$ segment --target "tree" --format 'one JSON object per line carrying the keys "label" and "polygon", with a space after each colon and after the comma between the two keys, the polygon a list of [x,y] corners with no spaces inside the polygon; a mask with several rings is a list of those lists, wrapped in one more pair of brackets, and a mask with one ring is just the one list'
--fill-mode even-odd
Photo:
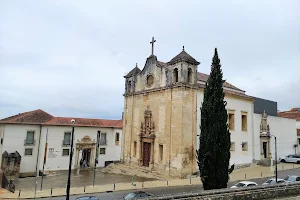
{"label": "tree", "polygon": [[197,157],[197,161],[204,190],[227,188],[227,184],[229,179],[229,174],[235,169],[233,164],[229,170],[230,152],[231,141],[230,138],[230,134],[227,122],[228,117],[226,107],[227,102],[224,99],[223,83],[224,83],[222,70],[221,69],[220,60],[218,56],[217,48],[215,48],[215,53],[212,62],[210,75],[206,83],[204,91],[204,97],[201,110],[201,123],[200,127],[201,131],[200,138],[200,144],[199,148],[196,152]]}

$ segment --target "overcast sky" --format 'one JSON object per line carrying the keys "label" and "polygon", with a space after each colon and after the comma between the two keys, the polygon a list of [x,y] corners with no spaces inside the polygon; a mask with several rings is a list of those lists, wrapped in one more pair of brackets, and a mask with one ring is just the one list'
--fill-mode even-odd
{"label": "overcast sky", "polygon": [[105,1],[38,0],[34,1],[0,0],[0,118],[31,110],[41,109],[55,116],[102,118],[120,119],[123,110],[124,74],[132,69],[137,62],[141,70],[151,52],[150,41],[153,35],[157,39],[154,52],[158,59],[166,62],[179,53],[184,45],[186,51],[200,62],[199,72],[209,73],[214,47],[218,48],[225,80],[246,91],[248,95],[264,98],[278,102],[278,109],[283,110],[300,106],[300,0],[292,0],[210,1],[199,1],[153,0],[149,1],[133,0]]}

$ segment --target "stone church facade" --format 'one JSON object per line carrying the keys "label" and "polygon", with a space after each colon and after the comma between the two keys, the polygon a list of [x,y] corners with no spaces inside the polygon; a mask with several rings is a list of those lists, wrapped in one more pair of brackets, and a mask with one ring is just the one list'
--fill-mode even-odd
{"label": "stone church facade", "polygon": [[155,55],[148,57],[142,72],[137,66],[125,76],[126,81],[123,129],[124,135],[122,147],[122,160],[127,163],[148,167],[152,169],[163,170],[170,174],[187,174],[196,170],[195,160],[196,122],[196,115],[197,81],[197,66],[200,64],[183,49],[183,51],[169,62],[165,63],[158,61]]}
{"label": "stone church facade", "polygon": [[[200,63],[185,51],[184,46],[181,52],[168,62],[160,62],[153,52],[154,39],[152,41],[152,54],[148,57],[142,70],[136,66],[125,77],[124,109],[123,122],[123,131],[121,161],[130,165],[145,167],[151,170],[163,171],[167,174],[182,177],[198,171],[195,153],[199,146],[201,115],[200,111],[203,100],[205,84],[210,76],[197,71]],[[289,120],[272,115],[266,123],[267,113],[258,110],[264,108],[256,98],[248,95],[244,91],[225,81],[223,85],[228,116],[228,125],[231,136],[231,153],[230,164],[245,165],[267,158],[274,158],[274,140],[265,135],[271,127],[271,134],[289,141],[278,145],[283,150],[277,154],[283,156],[289,153],[293,153],[293,146],[296,141],[296,120]],[[263,104],[269,100],[261,100]],[[277,104],[274,112],[277,113]]]}

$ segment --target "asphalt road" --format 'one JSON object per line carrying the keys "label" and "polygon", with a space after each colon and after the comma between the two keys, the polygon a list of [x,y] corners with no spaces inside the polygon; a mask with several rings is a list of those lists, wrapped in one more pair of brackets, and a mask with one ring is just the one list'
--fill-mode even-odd
{"label": "asphalt road", "polygon": [[[187,185],[189,186],[184,186],[164,187],[145,189],[142,190],[157,196],[162,195],[172,194],[181,193],[198,192],[202,190],[203,190],[201,185]],[[114,200],[123,198],[126,195],[132,191],[117,191],[119,192],[104,193],[100,193],[90,194],[93,196],[97,196],[101,200]],[[295,169],[287,170],[277,172],[278,173],[278,178],[284,178],[288,175],[300,175],[300,168]],[[254,179],[250,180],[253,181],[260,185],[268,179],[269,178],[262,178],[260,179]],[[66,197],[54,197],[52,198],[41,198],[44,200],[50,199],[53,200],[65,200]],[[80,195],[78,196],[73,196],[69,199],[73,200],[80,196],[86,196],[84,195]],[[228,185],[229,188],[237,182],[230,182]]]}

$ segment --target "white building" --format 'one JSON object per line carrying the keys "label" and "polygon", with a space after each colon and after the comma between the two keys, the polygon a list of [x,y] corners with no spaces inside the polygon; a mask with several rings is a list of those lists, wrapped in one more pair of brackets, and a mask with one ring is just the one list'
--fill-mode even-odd
{"label": "white building", "polygon": [[[44,161],[45,161],[44,172],[56,170],[67,170],[69,165],[70,146],[71,140],[72,125],[71,120],[74,118],[54,117],[41,110],[36,110],[29,112],[23,113],[7,118],[0,120],[0,133],[1,141],[0,150],[1,156],[5,151],[9,154],[17,151],[21,157],[21,161],[19,167],[19,173],[25,176],[35,173],[42,170]],[[74,131],[74,152],[73,156],[72,169],[80,168],[80,163],[85,163],[90,167],[94,167],[95,159],[97,155],[98,161],[96,167],[103,167],[111,162],[120,160],[122,131],[122,120],[84,119],[86,118],[75,118]],[[3,155],[1,161],[1,168],[9,168],[8,165],[12,165],[12,160],[5,160]],[[96,148],[98,131],[100,136],[99,143],[99,149]]]}
{"label": "white building", "polygon": [[291,119],[295,119],[296,121],[297,140],[297,144],[298,146],[296,147],[297,151],[297,154],[300,154],[300,108],[292,108],[291,110],[287,111],[283,111],[278,113],[279,116],[282,117]]}

